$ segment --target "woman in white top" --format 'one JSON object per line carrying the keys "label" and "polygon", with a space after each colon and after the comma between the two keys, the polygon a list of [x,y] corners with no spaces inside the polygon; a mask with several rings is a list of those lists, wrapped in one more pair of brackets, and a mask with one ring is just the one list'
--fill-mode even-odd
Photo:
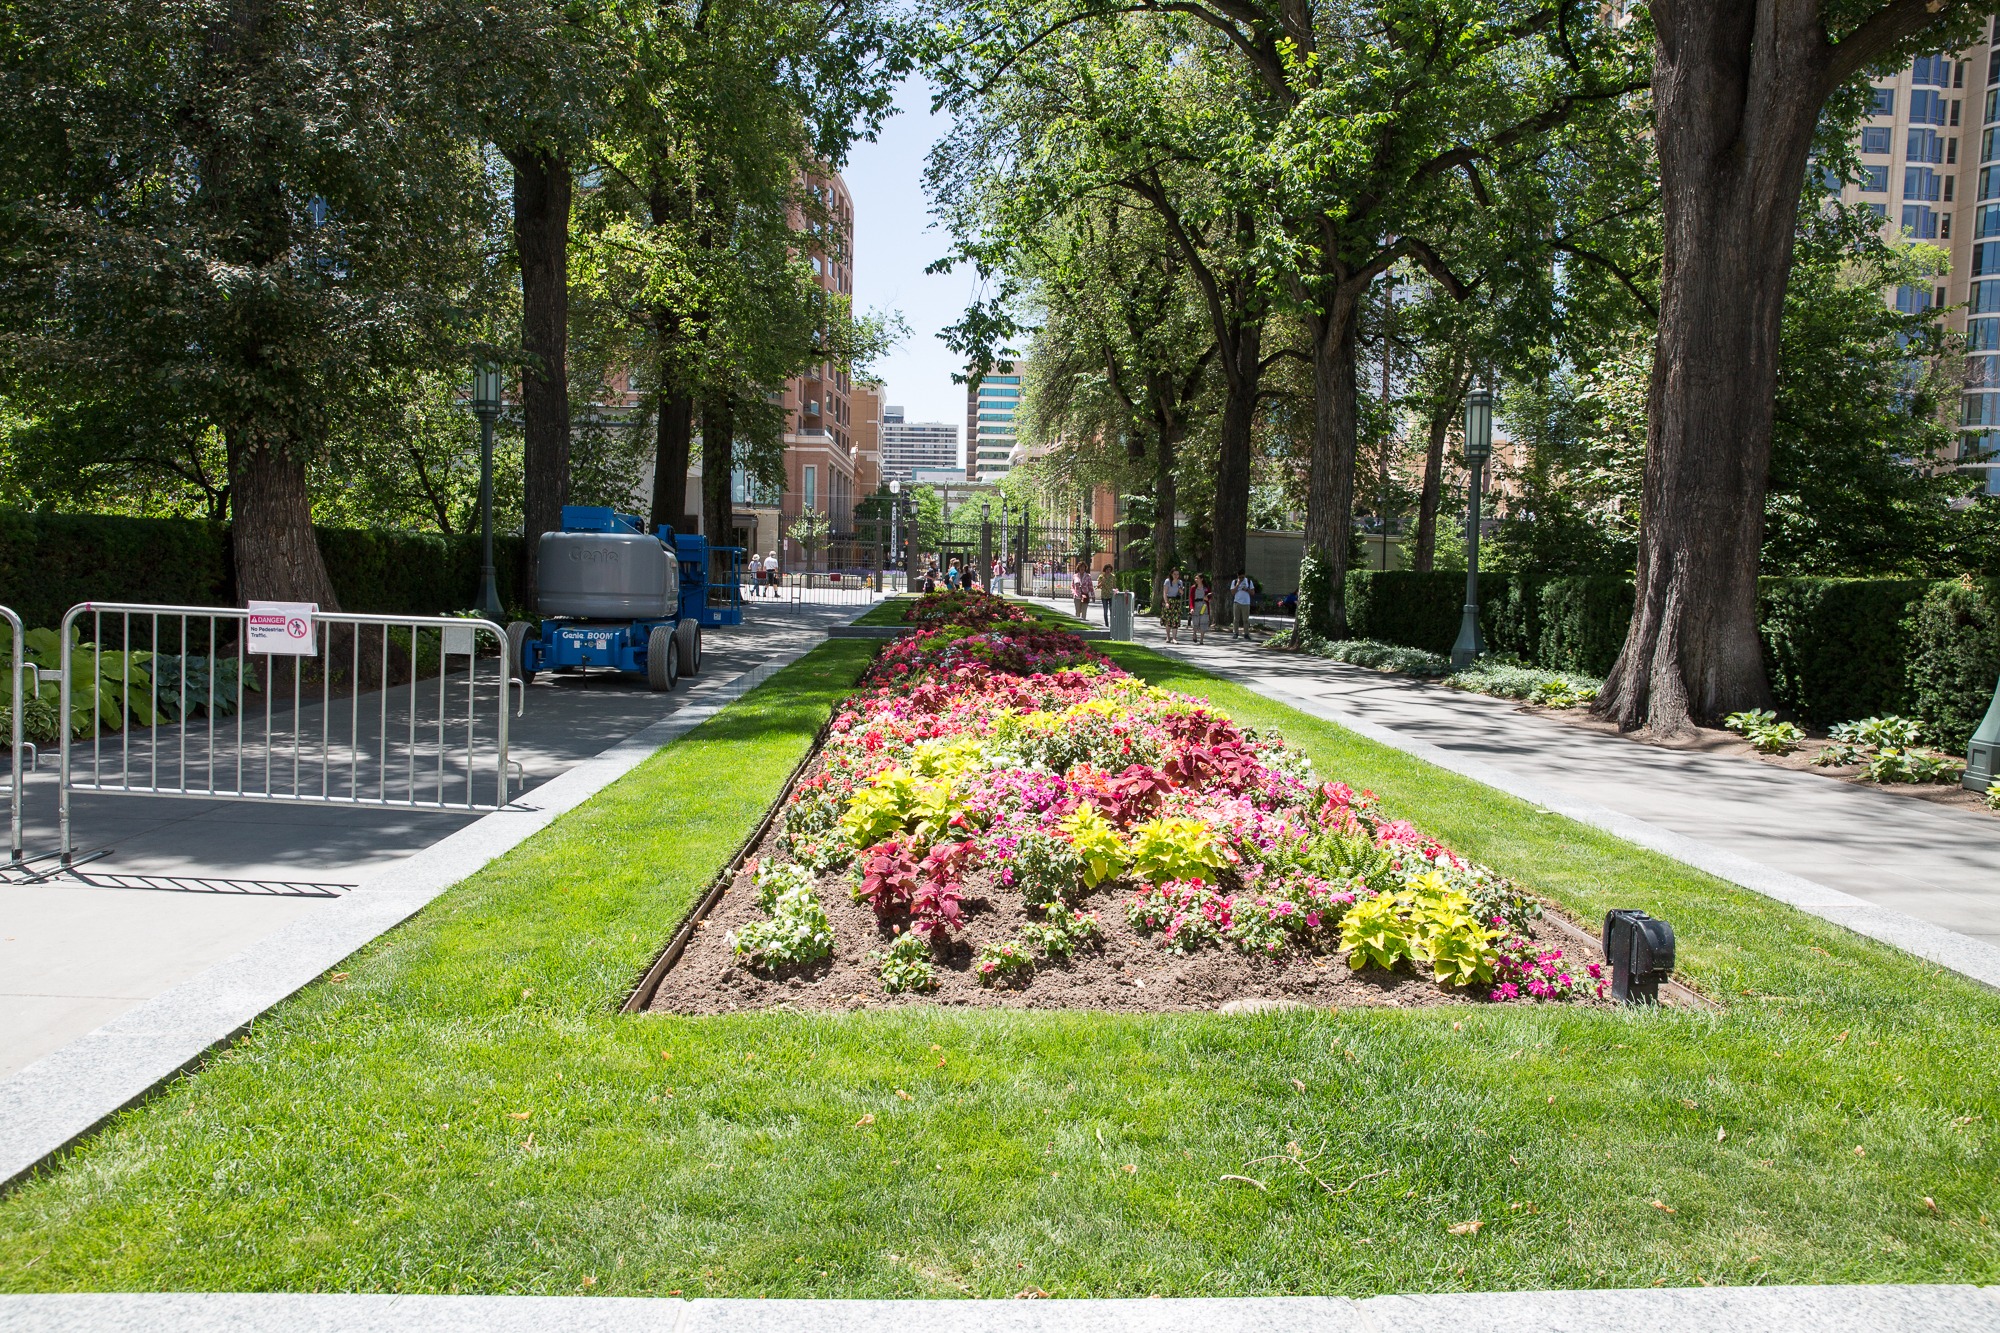
{"label": "woman in white top", "polygon": [[1167,643],[1177,643],[1183,602],[1187,590],[1177,568],[1170,570],[1160,587],[1160,618]]}
{"label": "woman in white top", "polygon": [[1077,619],[1087,621],[1087,614],[1093,591],[1093,581],[1087,567],[1079,566],[1071,577],[1071,593]]}

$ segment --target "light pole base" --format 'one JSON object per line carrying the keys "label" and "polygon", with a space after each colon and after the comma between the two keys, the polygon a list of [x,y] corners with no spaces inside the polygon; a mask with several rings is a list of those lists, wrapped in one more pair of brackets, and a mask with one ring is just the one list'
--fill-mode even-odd
{"label": "light pole base", "polygon": [[479,599],[479,608],[484,615],[497,622],[504,613],[497,591],[496,572],[493,566],[487,565],[481,568],[481,583]]}
{"label": "light pole base", "polygon": [[1464,607],[1460,631],[1451,651],[1450,658],[1453,670],[1463,670],[1473,665],[1477,659],[1485,655],[1486,650],[1479,623],[1477,604],[1468,604]]}

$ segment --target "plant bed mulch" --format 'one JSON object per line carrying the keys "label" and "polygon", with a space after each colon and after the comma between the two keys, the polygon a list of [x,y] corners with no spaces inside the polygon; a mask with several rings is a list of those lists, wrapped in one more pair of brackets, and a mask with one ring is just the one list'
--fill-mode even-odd
{"label": "plant bed mulch", "polygon": [[[979,947],[1014,937],[1034,918],[1020,898],[997,885],[992,871],[967,874],[965,931],[937,952],[937,988],[929,993],[886,994],[878,975],[879,955],[896,938],[852,892],[853,872],[817,876],[816,889],[832,925],[835,944],[831,960],[797,969],[760,970],[737,958],[726,942],[730,934],[765,916],[755,903],[755,861],[778,856],[779,832],[773,828],[695,931],[681,957],[662,978],[649,1010],[689,1015],[724,1013],[783,1005],[805,1009],[850,1009],[912,1004],[1031,1009],[1080,1009],[1152,1012],[1212,1010],[1241,1001],[1290,1001],[1315,1006],[1422,1006],[1483,1000],[1489,987],[1454,990],[1409,970],[1352,969],[1341,956],[1289,954],[1273,960],[1224,947],[1206,947],[1178,956],[1133,928],[1124,917],[1130,891],[1105,889],[1082,898],[1076,905],[1098,915],[1103,946],[1081,949],[1066,962],[1039,961],[1024,984],[984,986],[972,968]],[[1531,923],[1528,936],[1578,970],[1603,960],[1600,953],[1547,919]],[[1607,1000],[1579,997],[1566,1004],[1610,1004]]]}
{"label": "plant bed mulch", "polygon": [[822,1009],[917,1003],[990,1007],[1163,1011],[1285,1004],[1403,1006],[1472,1001],[1603,1003],[1603,969],[1591,935],[1548,914],[1540,900],[1382,809],[1373,794],[1315,776],[1310,761],[1278,737],[1242,727],[1201,700],[1144,685],[1070,633],[1042,626],[998,598],[954,593],[922,600],[911,611],[919,633],[884,650],[834,718],[767,821],[638,987],[627,1008],[700,1015],[783,1004]]}

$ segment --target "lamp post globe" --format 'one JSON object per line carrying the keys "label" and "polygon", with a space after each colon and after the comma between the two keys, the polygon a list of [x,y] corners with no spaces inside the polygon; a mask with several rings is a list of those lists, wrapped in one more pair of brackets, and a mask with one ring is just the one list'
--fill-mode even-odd
{"label": "lamp post globe", "polygon": [[1482,385],[1469,391],[1466,403],[1464,455],[1468,476],[1468,505],[1465,541],[1467,556],[1467,584],[1460,631],[1450,653],[1454,669],[1464,670],[1486,653],[1479,621],[1478,552],[1481,501],[1485,469],[1491,454],[1493,393]]}
{"label": "lamp post globe", "polygon": [[478,607],[488,619],[497,621],[503,614],[498,594],[493,553],[492,509],[493,503],[493,442],[494,426],[501,411],[504,385],[502,367],[489,359],[481,358],[474,366],[471,407],[481,426],[480,514],[481,528],[481,568]]}

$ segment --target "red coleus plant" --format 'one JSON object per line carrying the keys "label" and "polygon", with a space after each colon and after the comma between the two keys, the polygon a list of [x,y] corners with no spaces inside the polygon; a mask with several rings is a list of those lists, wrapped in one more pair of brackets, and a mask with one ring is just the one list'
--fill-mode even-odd
{"label": "red coleus plant", "polygon": [[855,898],[867,903],[879,919],[885,921],[909,907],[919,888],[919,862],[914,848],[893,839],[875,844],[861,854],[862,881]]}
{"label": "red coleus plant", "polygon": [[942,843],[932,848],[922,864],[923,876],[910,903],[914,931],[928,941],[938,931],[949,933],[963,928],[961,873],[977,854],[977,845],[972,839],[953,843]]}
{"label": "red coleus plant", "polygon": [[977,844],[971,840],[941,843],[922,856],[911,843],[891,839],[874,845],[861,854],[861,884],[854,897],[868,904],[879,920],[887,922],[907,912],[914,932],[927,940],[940,931],[950,933],[963,929],[961,873],[977,853]]}
{"label": "red coleus plant", "polygon": [[1266,770],[1255,753],[1239,741],[1231,740],[1212,745],[1185,745],[1165,762],[1164,771],[1178,786],[1191,787],[1223,788],[1236,795],[1261,786]]}
{"label": "red coleus plant", "polygon": [[1166,772],[1141,764],[1131,764],[1118,774],[1104,778],[1098,787],[1088,793],[1091,801],[1112,824],[1124,826],[1150,818],[1157,814],[1174,784]]}

